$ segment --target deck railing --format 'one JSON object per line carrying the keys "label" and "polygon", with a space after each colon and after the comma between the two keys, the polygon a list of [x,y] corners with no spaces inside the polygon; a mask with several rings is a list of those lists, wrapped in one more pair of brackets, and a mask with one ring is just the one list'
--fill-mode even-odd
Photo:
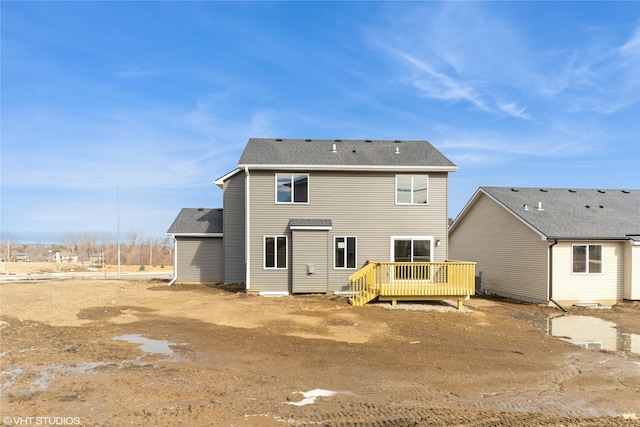
{"label": "deck railing", "polygon": [[475,293],[475,263],[460,261],[448,261],[439,263],[401,262],[370,262],[364,267],[350,276],[350,302],[354,305],[362,305],[377,296],[381,298],[394,300],[399,299],[437,299],[441,297],[445,299],[457,297],[466,298]]}

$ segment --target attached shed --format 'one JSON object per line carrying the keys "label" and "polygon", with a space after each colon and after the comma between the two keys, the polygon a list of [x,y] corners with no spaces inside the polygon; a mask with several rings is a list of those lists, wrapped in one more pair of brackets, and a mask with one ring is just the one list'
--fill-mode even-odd
{"label": "attached shed", "polygon": [[223,211],[220,207],[216,209],[206,208],[183,208],[180,212],[167,232],[167,234],[173,237],[175,242],[174,277],[170,284],[177,282],[222,282],[224,278],[223,216]]}

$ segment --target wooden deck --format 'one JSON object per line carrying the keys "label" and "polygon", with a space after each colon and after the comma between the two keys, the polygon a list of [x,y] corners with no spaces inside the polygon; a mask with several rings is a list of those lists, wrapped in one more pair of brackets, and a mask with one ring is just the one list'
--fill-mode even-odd
{"label": "wooden deck", "polygon": [[462,301],[467,299],[475,293],[475,262],[449,261],[441,263],[409,263],[379,262],[371,261],[349,278],[350,303],[355,306],[361,306],[377,297],[379,300],[390,301],[394,304],[399,300],[458,300],[458,308],[462,308]]}

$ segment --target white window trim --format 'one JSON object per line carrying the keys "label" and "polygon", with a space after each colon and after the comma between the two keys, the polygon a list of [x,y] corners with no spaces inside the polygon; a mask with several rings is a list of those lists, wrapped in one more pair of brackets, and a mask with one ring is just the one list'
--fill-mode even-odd
{"label": "white window trim", "polygon": [[[333,241],[333,270],[358,270],[358,263],[357,258],[358,252],[357,245],[358,247],[357,240],[358,242],[357,236],[349,235],[351,236],[343,235],[338,236],[334,236]],[[336,267],[336,240],[340,238],[345,239],[345,246],[347,243],[347,238],[355,238],[355,262],[354,267],[347,267],[347,258],[346,260],[347,252],[347,247],[345,247],[345,257],[344,261],[345,267]]]}
{"label": "white window trim", "polygon": [[[429,205],[430,197],[429,198],[430,183],[429,174],[395,174],[395,185],[394,189],[395,197],[395,205],[408,205],[425,206]],[[414,176],[426,176],[427,180],[427,203],[414,203],[413,199],[414,193],[413,189],[414,185]],[[398,201],[398,176],[407,176],[411,177],[411,202],[407,203],[401,202]]]}
{"label": "white window trim", "polygon": [[[286,205],[308,205],[310,202],[310,174],[307,172],[292,172],[290,173],[276,172],[274,178],[274,198],[275,204]],[[291,178],[292,187],[291,200],[290,202],[278,202],[278,175],[289,175]],[[293,184],[295,175],[306,175],[307,179],[307,202],[294,202]]]}
{"label": "white window trim", "polygon": [[[571,275],[600,275],[604,273],[604,245],[600,243],[577,243],[571,245]],[[600,272],[589,272],[589,246],[601,246],[601,265]],[[585,262],[586,270],[585,272],[576,272],[573,270],[574,260],[574,246],[586,246]]]}
{"label": "white window trim", "polygon": [[[288,237],[285,235],[263,235],[263,270],[288,270]],[[276,241],[276,245],[274,248],[274,257],[275,255],[274,263],[274,267],[270,267],[266,266],[266,256],[267,252],[266,247],[266,238],[274,238]],[[284,236],[285,240],[285,267],[278,267],[277,252],[277,239]]]}
{"label": "white window trim", "polygon": [[395,255],[395,251],[394,240],[429,240],[431,243],[430,248],[431,260],[428,262],[436,262],[433,261],[435,245],[435,238],[432,236],[390,236],[390,262],[394,262]]}

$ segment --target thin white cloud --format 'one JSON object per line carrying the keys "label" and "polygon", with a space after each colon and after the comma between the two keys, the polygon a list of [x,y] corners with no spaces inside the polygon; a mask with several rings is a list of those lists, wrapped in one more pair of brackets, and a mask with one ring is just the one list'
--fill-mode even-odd
{"label": "thin white cloud", "polygon": [[511,116],[523,119],[530,119],[530,116],[526,112],[527,107],[522,107],[518,106],[515,102],[512,102],[507,104],[498,104],[498,107],[505,113]]}
{"label": "thin white cloud", "polygon": [[122,67],[116,71],[116,77],[123,79],[134,79],[153,76],[157,75],[156,71],[150,68],[137,65],[130,65]]}

